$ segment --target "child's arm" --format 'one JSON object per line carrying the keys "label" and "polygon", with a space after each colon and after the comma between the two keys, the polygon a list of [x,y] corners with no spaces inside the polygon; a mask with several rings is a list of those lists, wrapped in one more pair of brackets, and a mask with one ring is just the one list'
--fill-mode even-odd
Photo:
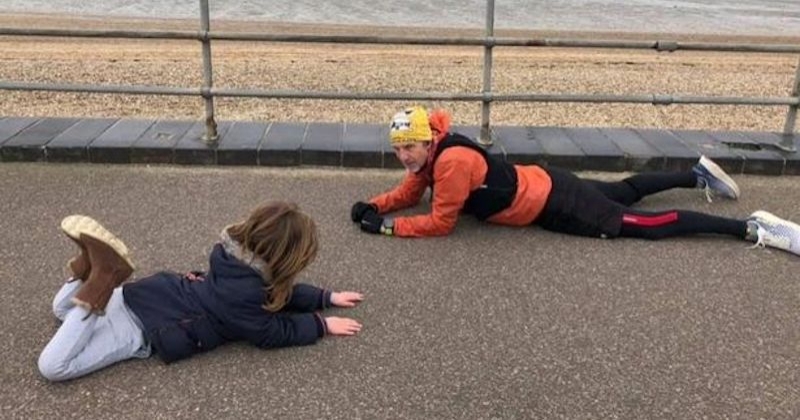
{"label": "child's arm", "polygon": [[342,292],[335,292],[310,285],[302,283],[294,285],[290,299],[284,309],[297,312],[310,312],[327,309],[333,306],[342,307],[353,307],[363,300],[363,296],[361,293],[348,291]]}
{"label": "child's arm", "polygon": [[328,308],[332,306],[331,297],[332,291],[316,287],[308,284],[298,283],[293,286],[292,292],[289,300],[284,308],[289,311],[302,312],[312,312]]}
{"label": "child's arm", "polygon": [[312,344],[326,335],[353,335],[359,332],[362,325],[354,319],[339,317],[324,317],[318,313],[297,313],[279,312],[277,313],[265,313],[265,319],[258,329],[246,332],[245,337],[253,344],[263,349]]}
{"label": "child's arm", "polygon": [[245,320],[246,325],[241,325],[247,329],[244,334],[247,340],[258,347],[263,349],[313,344],[327,333],[327,328],[324,318],[317,313],[293,313],[283,311],[274,313],[264,312],[262,320],[255,325]]}

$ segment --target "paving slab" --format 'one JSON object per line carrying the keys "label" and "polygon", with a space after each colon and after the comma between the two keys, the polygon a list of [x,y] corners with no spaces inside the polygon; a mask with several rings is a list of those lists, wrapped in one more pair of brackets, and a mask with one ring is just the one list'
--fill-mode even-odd
{"label": "paving slab", "polygon": [[545,154],[545,150],[532,134],[532,128],[528,127],[508,126],[499,126],[494,128],[497,143],[502,146],[507,160],[512,163],[526,165],[531,164],[546,165]]}
{"label": "paving slab", "polygon": [[[35,124],[42,119],[38,118],[28,117],[11,117],[9,118],[3,118],[0,122],[0,148],[7,141],[25,128]],[[0,153],[0,160],[3,154]]]}
{"label": "paving slab", "polygon": [[745,137],[750,140],[754,141],[762,147],[775,152],[784,160],[784,169],[783,174],[788,175],[800,175],[800,136],[794,134],[792,137],[795,147],[796,152],[787,152],[776,148],[776,145],[782,143],[784,138],[783,133],[746,131],[740,133]]}
{"label": "paving slab", "polygon": [[583,163],[583,170],[620,172],[626,169],[625,155],[619,147],[601,131],[596,128],[565,128],[564,131],[569,137],[583,152],[587,156]]}
{"label": "paving slab", "polygon": [[155,123],[155,120],[120,119],[90,143],[88,151],[91,163],[131,163],[131,148],[136,141]]}
{"label": "paving slab", "polygon": [[676,135],[669,131],[650,129],[635,129],[633,130],[649,144],[661,152],[665,157],[664,169],[668,171],[688,171],[696,163],[700,156],[699,152],[693,150],[682,141]]}
{"label": "paving slab", "polygon": [[160,164],[174,163],[174,150],[178,142],[181,138],[191,128],[194,123],[190,121],[161,120],[149,127],[134,143],[131,147],[131,162],[149,164],[149,163]]}
{"label": "paving slab", "polygon": [[46,153],[48,162],[63,162],[68,163],[89,162],[88,146],[102,133],[118,121],[118,119],[110,118],[108,119],[82,119],[77,123],[62,132],[46,144]]}
{"label": "paving slab", "polygon": [[302,145],[301,156],[301,161],[303,165],[325,166],[342,166],[344,124],[335,123],[314,123],[309,125]]}
{"label": "paving slab", "polygon": [[529,136],[539,143],[545,151],[543,158],[544,164],[575,170],[583,170],[586,154],[572,140],[563,128],[555,127],[535,127],[530,129]]}
{"label": "paving slab", "polygon": [[276,122],[271,124],[259,149],[259,162],[261,165],[274,166],[292,166],[301,165],[301,150],[308,126],[306,123],[290,123]]}
{"label": "paving slab", "polygon": [[253,166],[258,165],[258,151],[260,146],[269,127],[269,123],[263,123],[236,121],[220,138],[217,147],[217,164],[222,165],[246,165]]}
{"label": "paving slab", "polygon": [[381,168],[383,164],[382,144],[389,140],[381,136],[383,125],[373,124],[345,124],[342,140],[342,165],[346,167],[363,168]]}
{"label": "paving slab", "polygon": [[656,171],[661,171],[665,170],[666,158],[664,154],[656,148],[652,146],[639,135],[635,130],[620,128],[601,128],[600,131],[616,145],[623,152],[625,163],[625,170],[637,172]]}
{"label": "paving slab", "polygon": [[233,122],[229,121],[224,121],[219,123],[216,129],[218,138],[213,141],[207,141],[206,136],[207,130],[204,122],[194,122],[187,131],[177,142],[174,149],[174,162],[178,164],[189,165],[213,165],[217,164],[217,145],[220,137],[224,136],[228,129],[232,126]]}
{"label": "paving slab", "polygon": [[744,132],[734,131],[713,131],[706,134],[720,143],[729,147],[731,151],[740,155],[744,158],[743,173],[772,175],[782,175],[785,167],[785,160],[779,152],[763,147],[756,141],[746,136]]}
{"label": "paving slab", "polygon": [[45,145],[63,131],[76,124],[79,120],[74,118],[50,118],[43,119],[23,129],[13,136],[4,142],[1,150],[3,157],[3,161],[46,161]]}
{"label": "paving slab", "polygon": [[740,174],[744,173],[745,163],[746,157],[736,149],[729,147],[720,139],[711,135],[707,132],[695,130],[672,131],[682,142],[701,155],[704,155],[710,158],[727,172],[731,174]]}

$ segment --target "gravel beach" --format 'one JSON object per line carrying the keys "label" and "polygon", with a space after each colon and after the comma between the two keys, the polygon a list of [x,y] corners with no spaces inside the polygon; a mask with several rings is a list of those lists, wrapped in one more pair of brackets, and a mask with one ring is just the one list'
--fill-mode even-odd
{"label": "gravel beach", "polygon": [[[789,96],[798,59],[790,54],[687,52],[660,53],[648,50],[495,47],[493,85],[497,93],[578,93],[749,96]],[[364,92],[481,92],[483,51],[482,47],[403,46],[272,43],[219,41],[212,44],[215,87]],[[196,87],[202,84],[201,47],[197,41],[103,39],[63,39],[32,37],[0,37],[0,80],[26,82],[123,84]],[[692,129],[782,130],[787,107],[681,105],[659,106],[652,105],[500,102],[492,104],[492,125],[634,127]],[[193,97],[0,91],[0,116],[47,116],[203,119],[203,100]],[[217,120],[383,123],[408,102],[385,101],[288,100],[216,98]],[[212,21],[212,30],[279,33],[421,35],[460,36],[481,34],[480,30],[284,24]],[[1,27],[197,30],[197,21],[146,20],[38,15],[1,15]],[[548,33],[525,31],[504,31],[495,35],[556,38],[625,39],[796,44],[799,39],[786,37],[611,33]],[[473,102],[425,102],[425,106],[450,108],[456,124],[479,124],[480,104]]]}

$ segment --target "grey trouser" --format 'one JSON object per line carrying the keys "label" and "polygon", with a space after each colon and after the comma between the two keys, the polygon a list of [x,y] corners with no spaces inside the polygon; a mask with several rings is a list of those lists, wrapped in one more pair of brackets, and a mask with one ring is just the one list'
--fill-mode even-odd
{"label": "grey trouser", "polygon": [[53,309],[55,316],[64,322],[41,353],[38,363],[39,370],[44,377],[52,381],[61,381],[79,377],[103,368],[120,361],[132,358],[146,358],[150,356],[151,349],[145,338],[138,318],[125,306],[121,286],[115,289],[103,316],[91,314],[83,308],[73,305],[71,299],[83,283],[79,280],[63,284],[53,301]]}

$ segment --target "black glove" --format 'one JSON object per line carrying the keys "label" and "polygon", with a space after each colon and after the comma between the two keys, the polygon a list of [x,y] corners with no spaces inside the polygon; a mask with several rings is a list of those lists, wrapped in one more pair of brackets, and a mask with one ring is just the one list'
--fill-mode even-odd
{"label": "black glove", "polygon": [[351,213],[351,220],[356,223],[361,222],[364,217],[366,213],[370,212],[377,213],[378,209],[374,204],[362,202],[359,201],[352,206]]}
{"label": "black glove", "polygon": [[361,230],[370,233],[377,234],[382,233],[381,230],[384,222],[384,218],[379,216],[376,212],[372,211],[367,211],[363,216],[360,222],[360,226]]}

